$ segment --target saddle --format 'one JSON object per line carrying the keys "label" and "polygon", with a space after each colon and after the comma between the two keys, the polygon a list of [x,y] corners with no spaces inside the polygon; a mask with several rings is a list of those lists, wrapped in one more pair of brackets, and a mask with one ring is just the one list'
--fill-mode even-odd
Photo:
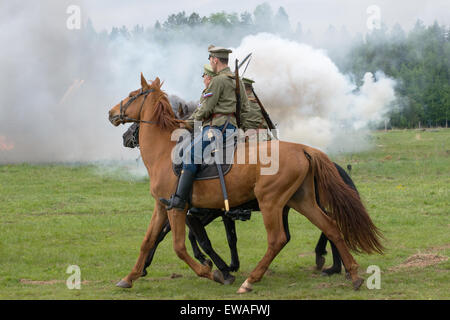
{"label": "saddle", "polygon": [[[204,180],[215,179],[219,178],[218,170],[216,164],[205,164],[203,163],[200,168],[197,172],[195,180]],[[175,165],[175,164],[172,166],[174,174],[178,177],[180,176],[182,169],[182,164],[179,164]],[[231,170],[232,164],[221,164],[222,169],[224,176]]]}
{"label": "saddle", "polygon": [[[206,215],[212,215],[225,216],[233,220],[237,220],[246,221],[250,219],[252,211],[259,211],[259,206],[257,200],[253,200],[236,207],[230,208],[229,212],[218,209],[196,208],[193,207],[189,209],[189,214],[196,216],[200,218]],[[232,150],[231,158],[230,156],[229,159],[233,159],[237,144],[236,143],[237,140],[235,134],[228,137],[223,145],[222,156],[223,154],[223,164],[221,164],[222,170],[224,176],[232,169],[232,163],[226,163],[226,150]],[[123,143],[125,147],[134,148],[139,146],[139,123],[134,123],[123,135]],[[208,164],[203,163],[196,175],[196,180],[202,180],[215,179],[219,178],[217,167],[216,163]],[[172,167],[175,175],[180,176],[182,168],[182,164],[177,165],[173,164]]]}
{"label": "saddle", "polygon": [[[222,155],[222,164],[220,164],[224,176],[230,171],[232,167],[232,163],[227,163],[227,150],[232,152],[228,157],[228,162],[230,162],[229,160],[234,158],[234,153],[236,149],[236,135],[230,135],[223,144],[223,150],[221,150],[220,155]],[[201,180],[218,179],[219,175],[216,162],[212,163],[213,164],[202,163],[198,171],[197,172],[195,180]],[[182,164],[173,164],[172,167],[174,174],[178,177],[180,176],[182,169]],[[191,135],[191,139],[193,139],[193,135]]]}
{"label": "saddle", "polygon": [[[132,148],[139,147],[139,124],[135,123],[129,127],[129,128],[123,135],[123,144],[125,147]],[[233,159],[234,154],[236,146],[236,139],[234,135],[228,137],[223,145],[223,149],[221,153],[223,156],[223,160],[221,165],[224,176],[231,170],[232,164],[226,162],[226,150],[232,150],[232,153],[229,159]],[[215,179],[219,178],[217,167],[216,163],[210,164],[203,163],[197,173],[195,180],[202,180]],[[174,174],[178,177],[181,173],[182,168],[182,164],[173,164],[172,166]]]}
{"label": "saddle", "polygon": [[[223,216],[233,220],[237,220],[246,221],[250,219],[252,210],[259,210],[258,202],[254,200],[236,207],[232,207],[229,211],[218,209],[198,208],[190,207],[188,214],[201,218],[206,215],[212,215]],[[220,164],[224,176],[232,169],[232,163],[227,163],[227,158],[230,160],[234,158],[234,154],[237,144],[237,135],[232,135],[227,137],[220,154],[222,157],[222,164]],[[219,178],[218,168],[216,163],[208,164],[203,163],[197,172],[195,180],[206,180]],[[182,168],[182,164],[176,165],[172,165],[175,176],[180,176]],[[192,193],[190,196],[189,203],[191,203]],[[227,150],[230,154],[227,157]],[[191,140],[192,142],[192,135]]]}

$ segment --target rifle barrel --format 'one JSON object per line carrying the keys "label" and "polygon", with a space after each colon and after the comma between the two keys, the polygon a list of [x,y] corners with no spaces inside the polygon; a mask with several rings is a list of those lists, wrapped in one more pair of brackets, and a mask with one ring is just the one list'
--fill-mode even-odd
{"label": "rifle barrel", "polygon": [[236,85],[235,89],[236,99],[236,121],[239,128],[241,125],[240,119],[241,109],[241,96],[240,89],[239,72],[239,68],[238,59],[236,59],[235,62],[235,79]]}
{"label": "rifle barrel", "polygon": [[249,53],[242,61],[238,66],[239,70],[245,62],[249,59],[252,54],[253,53]]}
{"label": "rifle barrel", "polygon": [[253,95],[254,95],[257,102],[260,107],[262,114],[268,125],[269,129],[274,130],[272,129],[276,129],[267,112],[256,94],[253,88],[252,89]]}

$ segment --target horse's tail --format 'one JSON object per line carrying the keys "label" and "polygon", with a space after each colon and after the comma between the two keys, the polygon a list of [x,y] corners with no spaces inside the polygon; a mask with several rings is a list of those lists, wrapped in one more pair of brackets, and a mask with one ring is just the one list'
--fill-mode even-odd
{"label": "horse's tail", "polygon": [[339,229],[343,235],[345,241],[350,250],[358,252],[375,253],[383,253],[384,248],[380,241],[383,236],[378,228],[374,225],[363,204],[357,192],[344,182],[335,166],[325,154],[316,149],[309,148],[304,151],[311,163],[315,182],[315,187],[319,196],[322,205],[326,208],[326,212],[331,218],[335,220]]}
{"label": "horse's tail", "polygon": [[334,163],[335,166],[338,171],[339,174],[343,181],[351,188],[357,192],[357,193],[359,197],[359,193],[353,181],[347,172],[341,166],[336,163]]}

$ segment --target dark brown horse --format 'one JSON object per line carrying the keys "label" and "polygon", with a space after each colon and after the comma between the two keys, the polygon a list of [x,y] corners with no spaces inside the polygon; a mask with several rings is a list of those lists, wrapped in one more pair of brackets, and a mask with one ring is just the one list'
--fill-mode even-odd
{"label": "dark brown horse", "polygon": [[[258,156],[256,164],[237,163],[235,154],[234,165],[225,177],[231,208],[254,200],[258,201],[267,234],[267,252],[239,289],[238,293],[250,292],[253,284],[260,281],[272,261],[289,240],[284,226],[288,212],[287,208],[292,208],[305,216],[324,233],[337,246],[345,267],[349,272],[355,289],[359,288],[364,281],[358,275],[358,265],[348,249],[368,253],[377,252],[382,253],[383,247],[380,242],[380,233],[371,220],[357,193],[345,184],[330,159],[322,152],[309,146],[279,141],[272,141],[255,146],[245,142],[246,160],[250,154],[269,155],[278,148],[277,173],[269,175],[261,174],[261,170],[266,169],[272,165],[263,163]],[[177,142],[171,140],[171,132],[184,122],[176,119],[166,95],[161,89],[161,83],[158,77],[149,85],[141,73],[141,89],[132,93],[109,111],[109,120],[114,125],[137,120],[142,124],[139,135],[142,159],[148,171],[151,183],[150,192],[155,199],[170,197],[176,186],[177,178],[172,172],[172,150]],[[148,252],[155,244],[158,236],[167,218],[172,229],[173,245],[176,254],[190,266],[198,276],[205,277],[212,280],[216,278],[210,267],[198,263],[187,253],[185,245],[185,229],[187,209],[166,211],[165,206],[157,201],[147,232],[142,243],[139,257],[132,271],[117,284],[122,287],[131,287],[133,282],[141,276]],[[194,182],[192,194],[192,206],[199,208],[223,208],[223,200],[220,184],[214,180],[203,180]],[[322,203],[327,210],[328,216],[318,205],[316,199],[316,187]]]}

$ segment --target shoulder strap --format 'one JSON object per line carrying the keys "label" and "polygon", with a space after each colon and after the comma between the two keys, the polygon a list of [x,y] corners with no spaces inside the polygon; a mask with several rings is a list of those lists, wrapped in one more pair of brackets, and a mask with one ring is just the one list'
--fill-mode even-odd
{"label": "shoulder strap", "polygon": [[234,77],[235,83],[236,105],[236,120],[238,128],[242,127],[241,126],[240,118],[241,114],[241,98],[240,85],[241,85],[239,77],[239,72],[238,61],[236,58],[235,63],[235,70],[234,74],[235,78]]}

